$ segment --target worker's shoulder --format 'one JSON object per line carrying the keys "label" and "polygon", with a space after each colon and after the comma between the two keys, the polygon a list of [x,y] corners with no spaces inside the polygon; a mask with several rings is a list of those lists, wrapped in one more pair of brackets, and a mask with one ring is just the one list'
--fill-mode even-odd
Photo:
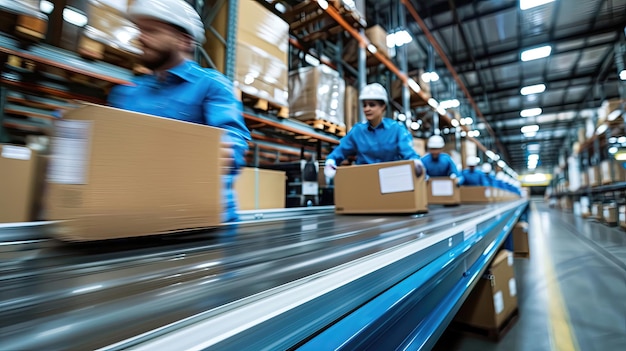
{"label": "worker's shoulder", "polygon": [[206,80],[214,84],[232,85],[232,82],[223,74],[215,69],[202,67],[196,64],[192,64],[187,71],[187,73],[197,78],[201,78]]}

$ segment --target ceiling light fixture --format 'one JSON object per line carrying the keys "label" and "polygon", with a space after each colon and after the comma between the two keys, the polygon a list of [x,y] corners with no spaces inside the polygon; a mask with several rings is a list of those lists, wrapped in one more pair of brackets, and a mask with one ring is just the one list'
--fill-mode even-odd
{"label": "ceiling light fixture", "polygon": [[411,42],[412,42],[413,39],[409,32],[405,30],[401,30],[394,33],[389,33],[386,38],[386,41],[387,47],[392,48],[397,46],[398,47],[402,46]]}
{"label": "ceiling light fixture", "polygon": [[620,79],[622,80],[626,80],[626,69],[625,69],[621,71],[619,75]]}
{"label": "ceiling light fixture", "polygon": [[416,81],[412,79],[408,79],[408,84],[409,88],[411,88],[415,93],[419,93],[421,91],[421,87],[419,85]]}
{"label": "ceiling light fixture", "polygon": [[83,27],[88,23],[88,19],[86,15],[71,7],[65,7],[63,10],[63,17],[64,21],[79,27]]}
{"label": "ceiling light fixture", "polygon": [[445,100],[440,102],[440,106],[442,106],[447,109],[451,108],[455,108],[460,106],[460,103],[458,99],[452,99],[450,100]]}
{"label": "ceiling light fixture", "polygon": [[439,77],[437,73],[435,72],[424,72],[421,77],[424,82],[434,82],[439,80]]}
{"label": "ceiling light fixture", "polygon": [[520,5],[519,5],[521,10],[526,10],[539,6],[549,3],[553,2],[555,0],[520,0]]}
{"label": "ceiling light fixture", "polygon": [[521,54],[521,60],[524,61],[529,61],[547,57],[551,54],[551,50],[552,50],[551,46],[547,45],[545,46],[539,47],[523,51]]}
{"label": "ceiling light fixture", "polygon": [[543,93],[546,89],[546,85],[544,84],[538,84],[534,85],[528,86],[522,88],[520,91],[521,95],[527,95]]}
{"label": "ceiling light fixture", "polygon": [[525,109],[520,112],[520,116],[523,117],[531,117],[540,115],[542,113],[542,109],[540,108],[533,108],[529,109]]}
{"label": "ceiling light fixture", "polygon": [[530,133],[534,133],[538,132],[539,128],[539,125],[528,125],[521,128],[521,132],[524,134]]}

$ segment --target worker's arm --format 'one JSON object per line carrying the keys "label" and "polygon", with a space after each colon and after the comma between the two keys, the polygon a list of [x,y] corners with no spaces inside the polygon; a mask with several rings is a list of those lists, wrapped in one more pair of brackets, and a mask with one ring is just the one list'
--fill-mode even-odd
{"label": "worker's arm", "polygon": [[400,134],[398,140],[398,146],[400,157],[403,160],[420,159],[420,157],[415,150],[413,143],[413,139],[409,132],[405,128],[401,126],[400,130]]}
{"label": "worker's arm", "polygon": [[235,173],[239,167],[245,166],[245,153],[249,147],[247,141],[251,139],[249,131],[245,124],[242,112],[241,102],[235,97],[232,83],[224,76],[217,72],[211,71],[209,86],[208,90],[203,102],[204,115],[207,125],[225,129],[226,131],[222,141],[233,149],[233,169],[231,173]]}
{"label": "worker's arm", "polygon": [[354,140],[354,136],[356,132],[356,126],[349,131],[347,135],[340,140],[340,144],[330,153],[327,159],[331,159],[335,160],[337,166],[341,165],[342,162],[349,157],[356,155],[356,144]]}

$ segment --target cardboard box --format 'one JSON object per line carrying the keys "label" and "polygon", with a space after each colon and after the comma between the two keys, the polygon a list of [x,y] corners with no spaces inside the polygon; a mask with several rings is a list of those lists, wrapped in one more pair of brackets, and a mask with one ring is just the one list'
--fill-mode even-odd
{"label": "cardboard box", "polygon": [[609,184],[615,182],[621,182],[626,181],[626,170],[623,166],[624,162],[613,160],[605,160],[600,163],[601,173],[601,184]]}
{"label": "cardboard box", "polygon": [[589,186],[589,179],[588,172],[583,172],[581,175],[581,188],[585,188]]}
{"label": "cardboard box", "polygon": [[[252,0],[241,0],[238,7],[237,20],[235,64],[235,86],[244,92],[283,106],[288,106],[288,70],[289,26],[286,22],[257,2]],[[219,71],[225,74],[226,62],[226,48],[222,41],[211,31],[207,31],[207,41],[204,48]],[[220,3],[216,0],[209,0],[204,3],[218,13],[210,26],[223,38],[227,38],[228,18],[228,2],[221,3],[221,8],[216,8]]]}
{"label": "cardboard box", "polygon": [[608,205],[604,205],[603,208],[603,219],[607,224],[612,225],[617,225],[618,219],[617,208],[615,204],[612,204]]}
{"label": "cardboard box", "polygon": [[594,187],[594,186],[598,186],[601,184],[600,173],[599,167],[596,165],[597,166],[593,166],[588,169],[588,176],[589,186]]}
{"label": "cardboard box", "polygon": [[591,218],[593,218],[601,221],[602,219],[603,221],[603,208],[602,203],[593,203],[591,209]]}
{"label": "cardboard box", "polygon": [[[365,30],[365,35],[369,40],[377,49],[377,51],[387,58],[390,58],[389,48],[387,46],[387,32],[381,25],[375,25],[366,29]],[[358,43],[354,38],[345,43],[342,57],[345,62],[352,65],[356,65],[358,61],[359,47]],[[373,54],[366,50],[366,65],[370,67],[381,63]]]}
{"label": "cardboard box", "polygon": [[222,129],[95,105],[88,105],[65,113],[63,120],[56,121],[46,191],[47,219],[61,221],[54,234],[64,240],[86,241],[159,234],[214,227],[220,224],[222,205],[219,149]]}
{"label": "cardboard box", "polygon": [[626,229],[626,206],[623,205],[619,207],[619,216],[618,214],[619,225],[620,227]]}
{"label": "cardboard box", "polygon": [[271,209],[285,208],[286,196],[285,184],[286,172],[247,167],[242,169],[235,182],[234,187],[238,200],[239,210]]}
{"label": "cardboard box", "polygon": [[460,323],[484,329],[497,329],[517,310],[517,289],[513,264],[514,260],[511,252],[506,250],[501,250],[496,256],[485,273],[480,279],[464,303],[455,317],[454,321]]}
{"label": "cardboard box", "polygon": [[0,144],[0,170],[2,177],[0,184],[0,223],[23,222],[32,221],[35,215],[36,191],[36,187],[38,175],[38,156],[34,151],[27,147],[4,144]]}
{"label": "cardboard box", "polygon": [[324,65],[314,67],[305,67],[289,72],[289,104],[290,118],[306,121],[321,119],[339,125],[345,125],[344,114],[344,99],[340,98],[345,96],[345,83],[338,72]]}
{"label": "cardboard box", "polygon": [[491,187],[481,186],[461,186],[460,189],[461,203],[465,204],[474,203],[488,203],[494,201],[493,194],[495,193]]}
{"label": "cardboard box", "polygon": [[344,214],[409,213],[423,213],[428,211],[427,205],[426,188],[424,176],[417,178],[414,171],[414,161],[408,160],[366,165],[344,166],[338,167],[335,179],[335,213]]}
{"label": "cardboard box", "polygon": [[456,205],[461,203],[461,194],[460,189],[453,180],[448,177],[430,177],[428,181],[427,180],[428,194],[427,199],[429,204]]}
{"label": "cardboard box", "polygon": [[528,258],[530,254],[530,249],[528,235],[528,222],[518,222],[514,227],[512,232],[513,238],[513,243],[514,253],[516,257]]}

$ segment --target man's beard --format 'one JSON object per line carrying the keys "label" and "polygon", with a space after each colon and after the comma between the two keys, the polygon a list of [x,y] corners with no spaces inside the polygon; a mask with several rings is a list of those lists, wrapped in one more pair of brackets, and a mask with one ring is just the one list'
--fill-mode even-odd
{"label": "man's beard", "polygon": [[149,69],[154,71],[165,65],[172,57],[172,51],[161,51],[153,49],[151,50],[157,54],[152,58],[147,58],[144,54],[140,59],[143,65]]}

